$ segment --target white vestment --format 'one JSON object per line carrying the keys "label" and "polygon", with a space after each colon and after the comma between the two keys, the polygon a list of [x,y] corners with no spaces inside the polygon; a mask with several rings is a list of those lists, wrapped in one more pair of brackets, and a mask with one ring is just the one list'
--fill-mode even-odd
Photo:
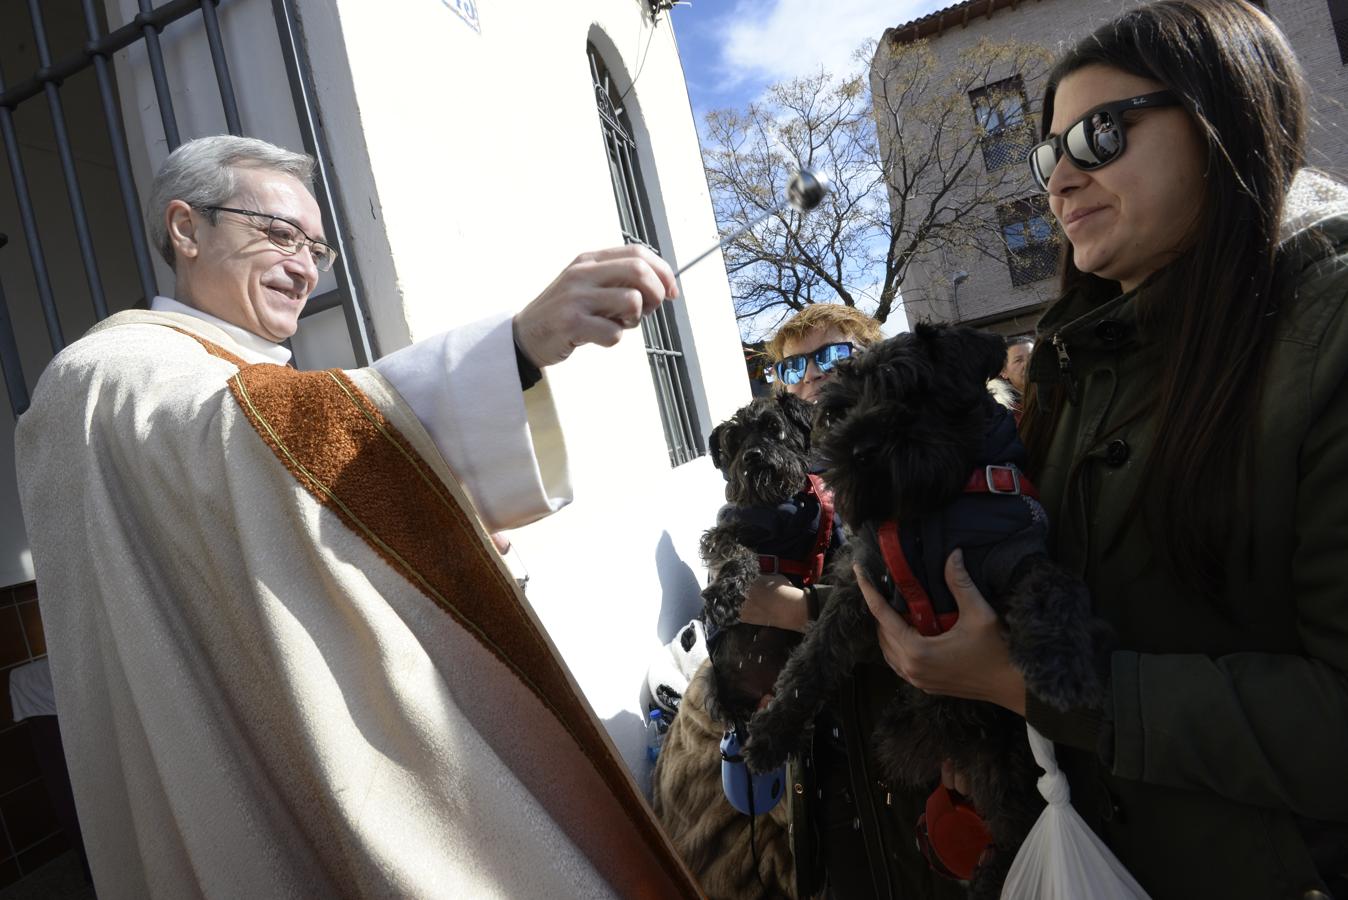
{"label": "white vestment", "polygon": [[[58,355],[43,375],[16,433],[18,470],[71,777],[96,886],[102,899],[156,897],[695,897],[696,889],[660,835],[616,753],[510,579],[441,455],[454,460],[491,528],[521,524],[556,507],[565,470],[546,383],[529,391],[529,425],[513,429],[525,446],[500,430],[503,405],[524,403],[514,380],[466,411],[412,409],[378,370],[306,374],[270,364],[253,364],[227,333],[196,318],[155,311],[115,315]],[[388,365],[424,408],[437,376],[395,354]],[[497,431],[490,454],[474,454],[472,430],[452,430],[456,415]],[[439,350],[446,360],[471,357],[475,348],[450,335]]]}

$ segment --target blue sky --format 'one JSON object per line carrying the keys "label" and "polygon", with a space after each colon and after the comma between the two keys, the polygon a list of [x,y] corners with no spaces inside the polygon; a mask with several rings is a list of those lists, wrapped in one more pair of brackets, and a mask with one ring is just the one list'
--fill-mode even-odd
{"label": "blue sky", "polygon": [[[821,67],[836,75],[867,64],[854,61],[853,52],[867,40],[878,40],[886,28],[898,26],[953,4],[956,0],[830,0],[821,13],[819,0],[691,0],[691,4],[674,7],[671,14],[692,106],[700,133],[706,112],[720,108],[743,108],[774,82],[813,74]],[[741,322],[741,331],[750,341],[776,325],[777,312],[758,320]],[[884,329],[887,335],[908,328],[901,308],[894,311]]]}
{"label": "blue sky", "polygon": [[724,107],[742,107],[775,81],[811,74],[821,66],[837,74],[854,65],[850,54],[867,39],[878,39],[886,28],[896,26],[953,4],[956,0],[833,0],[825,5],[816,0],[691,0],[691,5],[675,7],[671,13],[693,108],[699,124],[708,110]]}

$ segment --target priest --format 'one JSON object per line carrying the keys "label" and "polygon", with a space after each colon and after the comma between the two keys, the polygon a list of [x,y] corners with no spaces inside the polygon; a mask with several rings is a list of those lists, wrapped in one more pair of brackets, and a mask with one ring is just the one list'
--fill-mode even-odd
{"label": "priest", "polygon": [[44,373],[16,433],[20,494],[34,558],[67,759],[99,897],[686,897],[697,889],[661,835],[618,755],[490,543],[488,531],[523,525],[569,501],[564,449],[544,370],[586,343],[610,345],[677,290],[670,267],[643,247],[584,253],[518,315],[494,317],[420,342],[355,371],[296,372],[284,345],[320,275],[335,262],[310,187],[312,160],[260,141],[224,135],[185,143],[165,160],[147,204],[151,238],[175,271],[176,295],[110,317],[58,354]]}

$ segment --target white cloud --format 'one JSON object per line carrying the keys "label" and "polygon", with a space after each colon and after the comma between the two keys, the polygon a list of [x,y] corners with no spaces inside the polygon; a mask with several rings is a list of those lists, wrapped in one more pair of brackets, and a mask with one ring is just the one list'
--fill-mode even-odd
{"label": "white cloud", "polygon": [[868,39],[878,40],[886,28],[903,24],[949,4],[953,0],[901,0],[885,3],[874,0],[835,0],[823,6],[816,0],[741,0],[726,20],[721,38],[721,63],[728,77],[736,80],[761,78],[774,81],[813,74],[821,67],[837,75],[853,68],[852,52]]}

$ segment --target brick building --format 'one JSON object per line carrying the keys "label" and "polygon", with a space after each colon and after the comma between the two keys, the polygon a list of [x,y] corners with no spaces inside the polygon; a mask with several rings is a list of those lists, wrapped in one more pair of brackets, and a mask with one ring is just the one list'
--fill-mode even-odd
{"label": "brick building", "polygon": [[[1011,335],[1031,332],[1044,305],[1055,294],[1058,243],[1045,198],[1036,189],[1023,162],[1027,149],[1038,140],[1043,77],[1009,70],[993,73],[987,85],[969,92],[969,123],[986,128],[981,164],[987,168],[1014,168],[1021,189],[987,210],[987,227],[1000,233],[1001,259],[975,252],[935,254],[914,264],[903,286],[908,320],[963,321]],[[1101,24],[1146,0],[969,0],[887,30],[880,41],[871,68],[873,82],[889,69],[889,57],[903,45],[926,39],[939,58],[952,64],[981,40],[1039,45],[1055,57]],[[1348,0],[1265,0],[1258,2],[1284,30],[1305,71],[1312,90],[1311,164],[1344,179],[1348,172]],[[891,126],[878,115],[881,140]]]}

